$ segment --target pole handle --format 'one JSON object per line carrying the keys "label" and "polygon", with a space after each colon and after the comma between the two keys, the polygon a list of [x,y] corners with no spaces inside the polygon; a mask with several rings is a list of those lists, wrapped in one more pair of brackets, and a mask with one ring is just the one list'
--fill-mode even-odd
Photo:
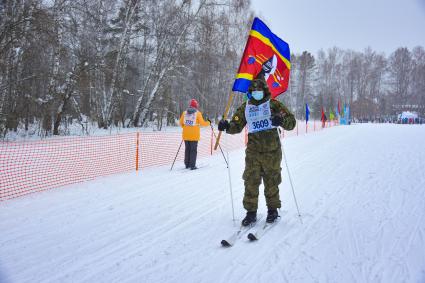
{"label": "pole handle", "polygon": [[[229,113],[230,107],[231,105],[233,100],[234,94],[235,93],[231,92],[226,106],[225,111],[223,115],[223,119],[227,119],[228,111]],[[214,148],[214,150],[218,150],[217,149],[219,145],[219,142],[221,137],[222,131],[219,131]]]}

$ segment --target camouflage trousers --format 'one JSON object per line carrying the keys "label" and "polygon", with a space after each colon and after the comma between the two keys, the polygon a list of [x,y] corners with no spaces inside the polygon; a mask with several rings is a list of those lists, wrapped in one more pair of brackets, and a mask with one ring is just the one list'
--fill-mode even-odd
{"label": "camouflage trousers", "polygon": [[266,200],[267,207],[270,209],[276,208],[280,208],[281,204],[278,187],[282,180],[281,173],[281,169],[282,151],[280,147],[274,151],[261,153],[259,152],[246,151],[245,164],[245,169],[243,175],[245,190],[243,201],[244,208],[248,211],[256,211],[258,207],[259,186],[263,180],[264,186],[264,193]]}

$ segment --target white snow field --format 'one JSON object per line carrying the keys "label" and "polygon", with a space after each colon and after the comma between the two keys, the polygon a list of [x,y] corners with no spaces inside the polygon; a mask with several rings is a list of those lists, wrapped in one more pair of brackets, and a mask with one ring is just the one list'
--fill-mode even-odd
{"label": "white snow field", "polygon": [[[425,125],[361,124],[336,127],[297,137],[286,138],[283,143],[302,216],[303,225],[298,217],[284,160],[282,164],[283,181],[280,186],[282,205],[281,222],[256,242],[249,242],[245,237],[230,248],[221,248],[220,241],[237,229],[245,213],[242,206],[243,188],[244,150],[229,152],[236,221],[232,222],[232,215],[228,171],[221,155],[198,160],[202,168],[195,171],[186,171],[180,163],[170,172],[170,166],[150,169],[141,172],[108,177],[89,182],[34,194],[0,203],[0,283],[39,282],[315,282],[425,282]],[[266,214],[264,195],[261,187],[259,213]]]}

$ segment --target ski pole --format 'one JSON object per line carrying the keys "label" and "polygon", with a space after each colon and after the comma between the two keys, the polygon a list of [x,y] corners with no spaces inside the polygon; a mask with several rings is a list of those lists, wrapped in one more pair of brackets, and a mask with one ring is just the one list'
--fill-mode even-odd
{"label": "ski pole", "polygon": [[[228,163],[227,169],[228,168],[229,184],[231,200],[232,210],[232,220],[235,221],[235,217],[233,196],[232,187],[232,183],[231,178],[230,167]],[[227,156],[229,159],[229,154],[227,151]]]}
{"label": "ski pole", "polygon": [[[218,144],[219,147],[225,161],[227,165],[227,168],[229,168],[229,164],[228,161],[227,161],[223,151],[220,144]],[[210,124],[213,134],[217,141],[217,137],[215,133],[212,125]]]}
{"label": "ski pole", "polygon": [[[234,208],[233,193],[232,185],[231,174],[229,163],[230,163],[229,152],[228,150],[226,151],[227,155],[227,159],[229,162],[227,163],[229,183],[230,196],[231,200],[232,214],[232,219],[234,223],[236,221],[235,216]],[[227,146],[227,138],[225,138],[225,142]]]}
{"label": "ski pole", "polygon": [[282,147],[282,151],[286,166],[291,186],[294,199],[298,213],[298,214],[301,224],[303,224],[301,216],[299,209],[297,200],[296,198],[294,189],[291,176],[290,173],[287,161],[284,149],[284,147]]}
{"label": "ski pole", "polygon": [[179,147],[173,162],[171,167],[170,171],[172,171],[173,167],[179,152],[183,142],[183,140],[182,140]]}

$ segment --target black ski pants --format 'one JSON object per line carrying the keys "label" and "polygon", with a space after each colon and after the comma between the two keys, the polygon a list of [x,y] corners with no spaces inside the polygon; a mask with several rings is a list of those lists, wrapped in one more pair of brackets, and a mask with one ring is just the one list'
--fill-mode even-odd
{"label": "black ski pants", "polygon": [[196,165],[197,151],[198,141],[185,141],[185,157],[184,161],[186,168],[194,168]]}

